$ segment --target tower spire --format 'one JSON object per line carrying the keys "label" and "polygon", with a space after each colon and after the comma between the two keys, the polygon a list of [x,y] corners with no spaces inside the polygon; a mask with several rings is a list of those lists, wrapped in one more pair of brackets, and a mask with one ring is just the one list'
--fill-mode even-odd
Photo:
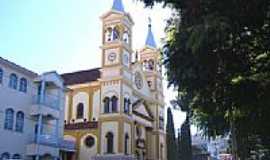
{"label": "tower spire", "polygon": [[112,10],[118,11],[121,12],[126,12],[124,11],[124,7],[122,1],[123,0],[114,0],[113,3]]}
{"label": "tower spire", "polygon": [[148,27],[148,32],[146,40],[145,45],[148,46],[155,48],[156,48],[156,44],[155,39],[152,32],[152,23],[151,25],[152,21],[150,17],[148,18],[149,22]]}

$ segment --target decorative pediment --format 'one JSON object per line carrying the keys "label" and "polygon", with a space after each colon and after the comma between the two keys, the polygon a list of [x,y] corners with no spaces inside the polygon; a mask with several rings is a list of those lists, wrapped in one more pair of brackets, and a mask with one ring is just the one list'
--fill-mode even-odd
{"label": "decorative pediment", "polygon": [[140,100],[136,101],[133,105],[133,113],[138,116],[149,121],[152,121],[153,120],[153,116],[147,105],[144,100]]}

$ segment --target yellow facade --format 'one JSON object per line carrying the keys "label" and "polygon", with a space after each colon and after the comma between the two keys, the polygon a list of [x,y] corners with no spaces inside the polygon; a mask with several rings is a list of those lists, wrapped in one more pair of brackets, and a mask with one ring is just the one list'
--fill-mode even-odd
{"label": "yellow facade", "polygon": [[[64,75],[63,76],[69,90],[66,94],[65,123],[65,136],[75,140],[76,142],[76,152],[72,159],[84,160],[109,159],[112,157],[122,159],[137,159],[160,160],[166,160],[166,144],[164,126],[164,99],[162,85],[162,78],[161,73],[158,69],[159,61],[159,52],[157,48],[153,46],[146,45],[138,54],[141,58],[137,59],[132,50],[132,27],[134,23],[130,15],[117,6],[100,17],[103,25],[102,30],[102,44],[101,48],[102,58],[102,64],[101,68],[87,71],[81,71]],[[115,3],[122,3],[116,0]]]}

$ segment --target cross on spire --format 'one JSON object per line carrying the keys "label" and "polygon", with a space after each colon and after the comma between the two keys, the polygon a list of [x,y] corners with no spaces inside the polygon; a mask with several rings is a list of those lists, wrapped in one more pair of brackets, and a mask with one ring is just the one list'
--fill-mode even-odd
{"label": "cross on spire", "polygon": [[152,20],[151,17],[148,17],[148,24],[149,22],[148,26],[151,27]]}

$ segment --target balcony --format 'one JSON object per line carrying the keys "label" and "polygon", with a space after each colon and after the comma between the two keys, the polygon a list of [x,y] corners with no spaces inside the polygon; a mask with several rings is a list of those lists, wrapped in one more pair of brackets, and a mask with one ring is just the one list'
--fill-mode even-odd
{"label": "balcony", "polygon": [[45,116],[49,116],[53,118],[59,118],[59,112],[60,106],[59,102],[60,102],[59,98],[54,97],[45,95],[44,99],[41,99],[41,97],[37,95],[35,96],[33,96],[33,100],[30,112],[31,115],[35,116],[40,114]]}
{"label": "balcony", "polygon": [[81,122],[79,123],[73,123],[65,124],[65,130],[72,130],[87,129],[97,129],[98,125],[98,122]]}
{"label": "balcony", "polygon": [[28,145],[27,146],[27,155],[31,156],[36,155],[44,155],[48,154],[54,157],[58,157],[59,155],[59,150],[58,139],[53,135],[46,135],[45,134],[38,136],[34,136],[30,138],[30,141]]}
{"label": "balcony", "polygon": [[41,145],[44,145],[54,147],[58,147],[58,138],[56,138],[56,136],[48,134],[43,134],[39,136],[37,136],[37,135],[30,138],[30,144],[34,143],[38,143],[37,142]]}
{"label": "balcony", "polygon": [[48,154],[54,157],[58,157],[59,155],[59,150],[67,151],[70,152],[74,152],[75,150],[76,143],[73,141],[61,139],[59,139],[52,135],[39,135],[41,136],[36,136],[30,139],[30,143],[27,146],[27,155],[31,156],[38,155],[48,155]]}
{"label": "balcony", "polygon": [[57,140],[56,136],[50,135],[41,135],[37,138],[39,139],[39,144],[44,145],[55,147],[58,147],[58,138]]}
{"label": "balcony", "polygon": [[43,101],[39,95],[35,95],[37,96],[33,96],[33,104],[35,104],[45,106],[55,110],[59,110],[59,98],[58,98],[51,96],[47,96],[49,95],[44,96],[44,100]]}

